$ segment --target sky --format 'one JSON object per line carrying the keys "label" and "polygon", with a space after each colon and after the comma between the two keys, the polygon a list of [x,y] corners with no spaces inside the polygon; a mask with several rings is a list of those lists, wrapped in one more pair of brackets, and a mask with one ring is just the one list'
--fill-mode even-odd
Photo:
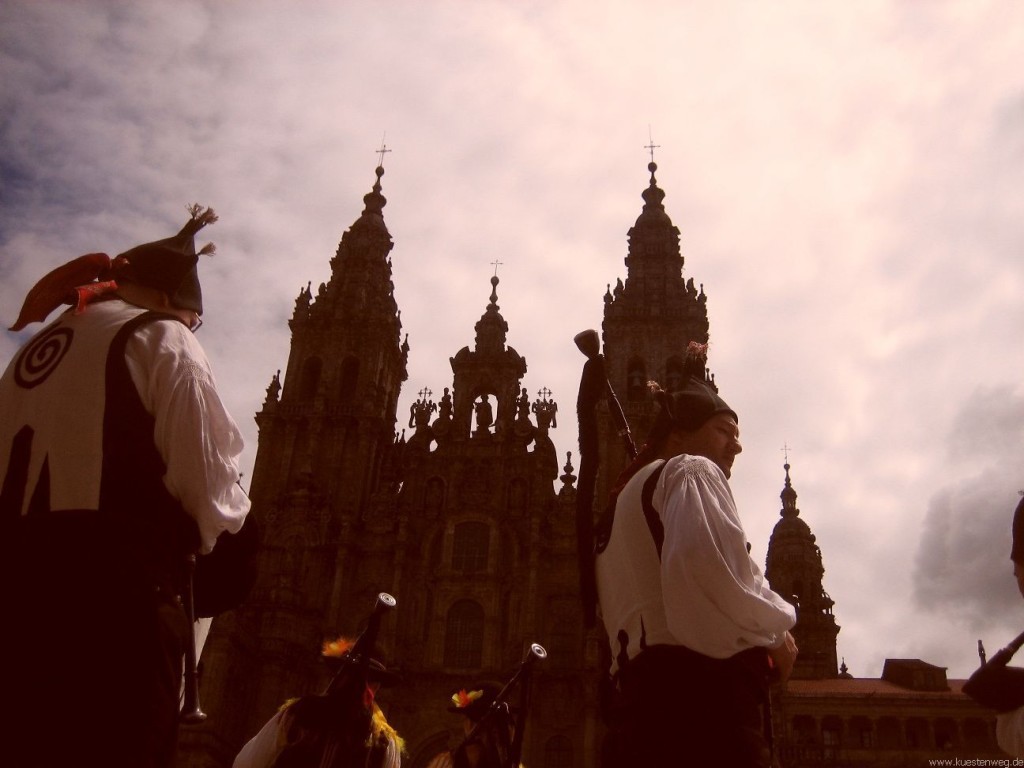
{"label": "sky", "polygon": [[[837,651],[855,677],[878,677],[885,658],[921,658],[962,679],[977,667],[977,640],[991,653],[1024,630],[1024,604],[1011,577],[1009,524],[1024,481],[1024,2],[983,2],[499,2],[65,2],[10,0],[0,5],[0,315],[12,324],[27,290],[47,271],[85,252],[122,250],[178,231],[190,202],[214,206],[221,220],[199,236],[217,242],[218,254],[201,265],[206,310],[201,334],[226,404],[247,438],[242,468],[249,476],[257,448],[256,413],[275,370],[286,368],[290,339],[287,322],[301,287],[326,281],[341,234],[358,218],[384,143],[384,217],[393,238],[394,291],[409,340],[409,378],[398,410],[401,429],[419,389],[451,386],[450,356],[472,342],[498,261],[498,304],[509,326],[508,343],[527,359],[527,390],[551,389],[562,416],[551,436],[560,454],[577,451],[573,413],[583,359],[571,341],[577,331],[600,327],[606,286],[625,276],[626,233],[640,213],[652,143],[666,210],[680,231],[685,275],[705,287],[711,326],[709,362],[724,397],[739,414],[744,450],[733,469],[732,486],[755,558],[763,565],[788,461],[801,515],[817,537],[840,631]],[[0,336],[0,362],[6,363],[35,327]]]}

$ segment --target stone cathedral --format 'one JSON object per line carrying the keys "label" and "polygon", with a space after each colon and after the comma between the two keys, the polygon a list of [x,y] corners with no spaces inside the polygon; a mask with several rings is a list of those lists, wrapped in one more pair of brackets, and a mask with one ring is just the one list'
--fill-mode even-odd
{"label": "stone cathedral", "polygon": [[[548,659],[532,666],[530,716],[526,724],[523,763],[531,768],[596,768],[601,729],[597,693],[603,633],[585,629],[579,596],[572,456],[554,447],[559,405],[545,387],[533,397],[522,386],[527,359],[508,342],[516,337],[500,313],[500,279],[479,286],[480,318],[450,359],[452,379],[437,393],[422,389],[407,415],[397,413],[410,347],[404,336],[391,277],[392,239],[385,221],[380,166],[362,212],[341,238],[327,283],[300,289],[289,324],[293,339],[285,373],[272,376],[258,420],[259,444],[250,491],[263,542],[257,583],[245,604],[215,620],[203,653],[202,703],[209,721],[182,729],[179,762],[192,768],[223,768],[287,699],[324,690],[330,675],[319,654],[323,641],[360,632],[379,592],[394,594],[399,606],[383,618],[377,651],[404,682],[379,694],[379,702],[408,746],[403,765],[421,768],[438,752],[456,745],[462,735],[460,718],[446,711],[452,692],[486,681],[502,686],[519,668],[532,642],[545,646]],[[837,763],[840,747],[857,743],[865,765],[908,749],[906,695],[893,695],[898,735],[883,754],[874,721],[849,704],[853,677],[837,667],[837,627],[823,582],[822,554],[798,509],[786,462],[780,519],[769,542],[766,575],[772,587],[800,608],[796,636],[801,652],[790,689],[774,701],[776,751],[786,768]],[[684,274],[679,232],[666,212],[652,159],[641,211],[627,235],[626,275],[604,294],[603,347],[608,373],[638,443],[654,417],[645,382],[654,378],[670,391],[683,375],[683,356],[689,340],[709,341],[707,295]],[[597,482],[600,500],[625,463],[627,454],[606,410],[600,417],[603,466]],[[957,688],[953,704],[972,712]]]}

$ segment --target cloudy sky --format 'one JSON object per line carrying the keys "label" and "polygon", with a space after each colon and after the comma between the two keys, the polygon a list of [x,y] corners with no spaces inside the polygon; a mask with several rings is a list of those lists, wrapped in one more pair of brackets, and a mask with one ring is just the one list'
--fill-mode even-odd
{"label": "cloudy sky", "polygon": [[[329,261],[374,180],[375,150],[386,141],[385,218],[394,239],[394,283],[412,351],[400,419],[422,386],[437,392],[452,383],[448,358],[473,339],[473,326],[487,304],[494,261],[500,261],[499,306],[509,325],[509,343],[527,358],[529,391],[551,388],[564,416],[552,437],[561,453],[576,449],[572,418],[582,359],[571,342],[575,332],[600,325],[606,285],[625,275],[626,233],[641,210],[651,136],[668,213],[681,231],[686,275],[705,286],[711,320],[711,364],[724,395],[740,414],[745,451],[734,469],[734,491],[759,561],[780,509],[785,444],[802,515],[817,535],[840,630],[838,650],[856,676],[878,676],[886,657],[917,657],[965,677],[976,667],[979,637],[991,653],[1024,629],[1024,606],[1010,577],[1008,523],[1024,481],[1024,4],[1017,2],[492,2],[9,2],[0,5],[0,310],[9,325],[30,285],[47,270],[85,252],[120,250],[176,231],[189,201],[213,205],[222,219],[209,233],[219,253],[202,267],[207,321],[201,332],[227,403],[247,435],[246,472],[256,456],[255,414],[274,371],[285,366],[290,345],[286,321],[301,286],[329,279]],[[0,337],[0,360],[7,361],[28,333]]]}

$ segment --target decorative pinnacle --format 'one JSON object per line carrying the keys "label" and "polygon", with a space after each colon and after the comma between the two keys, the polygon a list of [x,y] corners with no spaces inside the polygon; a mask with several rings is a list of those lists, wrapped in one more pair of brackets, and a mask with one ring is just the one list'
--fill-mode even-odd
{"label": "decorative pinnacle", "polygon": [[492,286],[492,290],[491,294],[489,298],[490,302],[488,309],[493,308],[497,310],[499,308],[497,304],[497,299],[496,288],[499,283],[499,279],[495,274],[490,280]]}

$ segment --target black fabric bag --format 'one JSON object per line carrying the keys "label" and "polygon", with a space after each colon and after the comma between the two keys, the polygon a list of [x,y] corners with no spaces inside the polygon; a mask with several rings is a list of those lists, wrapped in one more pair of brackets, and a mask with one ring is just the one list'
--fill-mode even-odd
{"label": "black fabric bag", "polygon": [[992,709],[1000,713],[1009,712],[1024,705],[1024,668],[1012,667],[989,663],[977,669],[965,683],[962,690],[981,706]]}
{"label": "black fabric bag", "polygon": [[235,534],[225,532],[220,534],[212,553],[198,556],[194,573],[193,594],[196,617],[212,617],[236,607],[247,597],[255,581],[257,573],[256,558],[260,542],[260,532],[254,516],[250,513],[240,531]]}

